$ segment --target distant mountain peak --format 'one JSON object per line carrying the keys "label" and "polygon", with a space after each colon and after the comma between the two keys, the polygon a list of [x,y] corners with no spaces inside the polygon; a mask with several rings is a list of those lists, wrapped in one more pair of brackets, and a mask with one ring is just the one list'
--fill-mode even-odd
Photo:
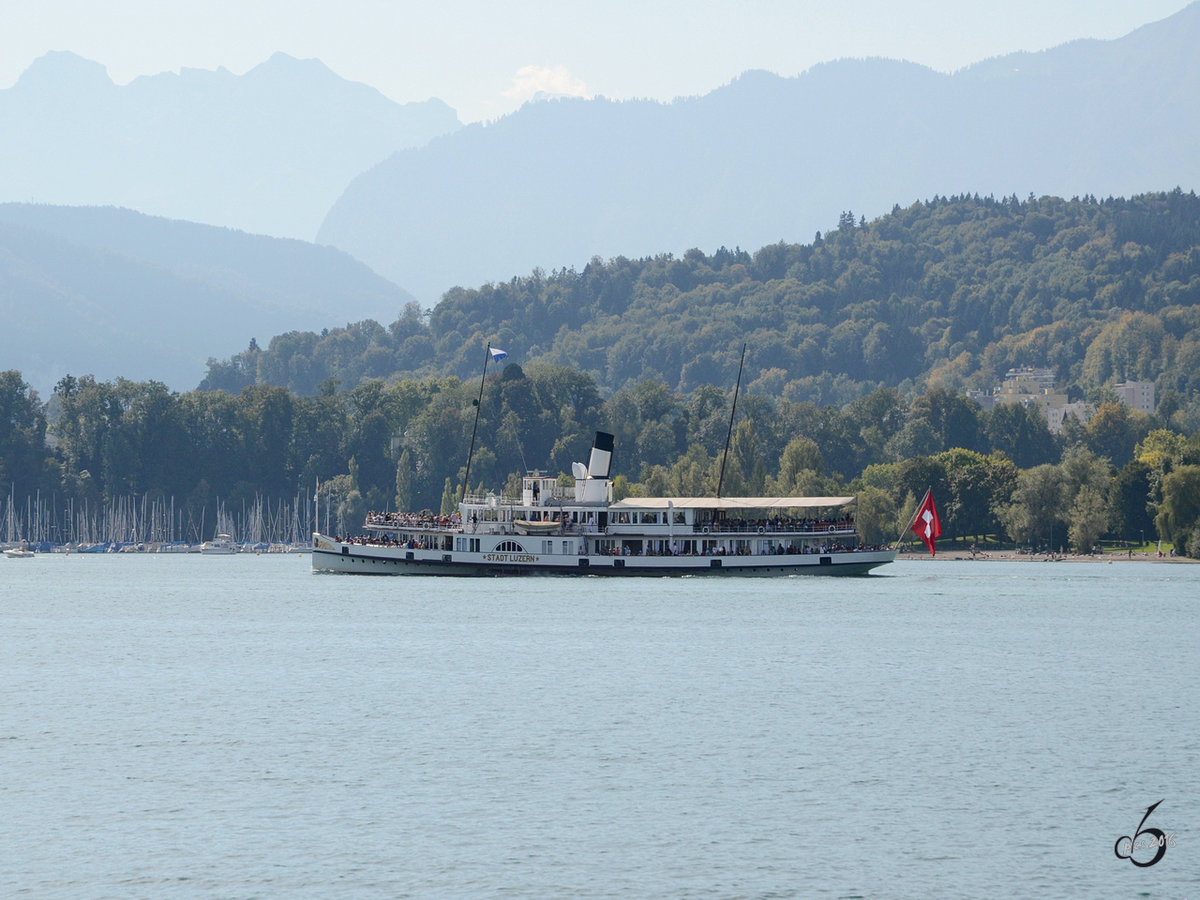
{"label": "distant mountain peak", "polygon": [[0,89],[0,121],[4,121],[4,139],[0,144],[0,201],[28,200],[65,205],[119,205],[147,213],[293,238],[311,239],[327,211],[354,177],[400,150],[420,146],[461,126],[454,111],[439,100],[399,105],[371,86],[342,78],[317,59],[298,59],[280,51],[245,74],[194,68],[141,76],[122,86],[114,85],[104,66],[69,52],[54,52],[37,59],[12,89]]}
{"label": "distant mountain peak", "polygon": [[282,79],[312,81],[312,80],[346,82],[343,78],[327,67],[319,58],[298,58],[281,51],[276,51],[268,59],[249,70],[244,77],[250,80],[262,79],[275,81]]}
{"label": "distant mountain peak", "polygon": [[82,86],[93,86],[114,87],[106,66],[69,51],[50,51],[35,60],[16,82],[13,89],[47,89],[57,91],[77,89]]}

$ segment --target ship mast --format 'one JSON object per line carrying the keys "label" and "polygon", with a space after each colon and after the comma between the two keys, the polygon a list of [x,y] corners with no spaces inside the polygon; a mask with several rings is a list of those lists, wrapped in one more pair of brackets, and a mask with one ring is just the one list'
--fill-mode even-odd
{"label": "ship mast", "polygon": [[721,464],[716,496],[719,500],[722,491],[725,466],[728,455],[737,401],[747,345],[744,342],[743,346],[731,412],[730,420],[724,452]]}
{"label": "ship mast", "polygon": [[[466,499],[469,489],[469,476],[473,455],[485,381],[488,361],[493,356],[489,340],[485,349],[484,362],[478,399],[475,401],[476,412],[464,478],[463,499]],[[503,351],[497,351],[498,355]]]}

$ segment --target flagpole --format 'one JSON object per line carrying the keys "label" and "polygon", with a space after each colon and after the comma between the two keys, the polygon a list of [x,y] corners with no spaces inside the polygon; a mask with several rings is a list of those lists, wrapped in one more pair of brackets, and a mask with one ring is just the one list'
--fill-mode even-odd
{"label": "flagpole", "polygon": [[913,525],[920,511],[924,506],[926,501],[931,495],[931,487],[929,487],[925,494],[915,507],[912,515],[908,524],[903,527],[897,539],[897,543],[906,539],[906,534],[910,532]]}
{"label": "flagpole", "polygon": [[479,418],[488,360],[491,355],[490,340],[485,350],[485,356],[478,400],[476,402],[476,414],[472,434],[464,481],[463,499],[466,499],[469,488],[469,477]]}

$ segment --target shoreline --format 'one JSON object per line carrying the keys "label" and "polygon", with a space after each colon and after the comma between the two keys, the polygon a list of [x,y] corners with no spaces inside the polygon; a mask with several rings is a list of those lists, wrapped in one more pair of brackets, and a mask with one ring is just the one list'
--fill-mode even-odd
{"label": "shoreline", "polygon": [[1038,553],[1032,554],[1022,554],[1015,551],[980,551],[975,553],[965,550],[939,550],[935,557],[922,550],[901,552],[897,555],[896,560],[917,561],[969,561],[1011,561],[1085,563],[1114,563],[1195,564],[1200,560],[1179,556],[1172,557],[1166,554],[1159,558],[1156,551],[1134,552],[1131,557],[1127,552],[1108,552],[1092,555]]}

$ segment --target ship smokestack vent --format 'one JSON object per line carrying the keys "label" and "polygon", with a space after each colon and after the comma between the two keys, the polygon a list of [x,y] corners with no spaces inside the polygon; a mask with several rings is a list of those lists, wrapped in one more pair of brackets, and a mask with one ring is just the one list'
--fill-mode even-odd
{"label": "ship smokestack vent", "polygon": [[609,477],[614,446],[614,436],[609,433],[596,431],[588,465],[588,476],[597,479],[605,479]]}

